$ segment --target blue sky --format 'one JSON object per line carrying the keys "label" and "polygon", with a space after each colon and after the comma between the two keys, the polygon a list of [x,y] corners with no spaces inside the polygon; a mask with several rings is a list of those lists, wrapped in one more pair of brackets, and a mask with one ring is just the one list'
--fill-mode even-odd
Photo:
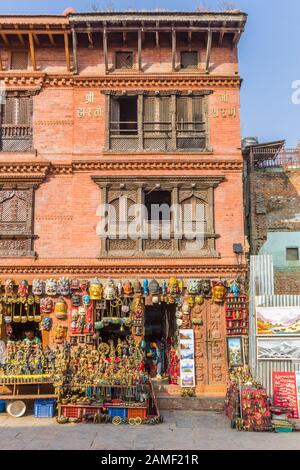
{"label": "blue sky", "polygon": [[[249,15],[246,31],[240,43],[240,72],[243,79],[242,92],[242,136],[257,136],[261,142],[285,138],[289,147],[295,146],[300,139],[300,105],[292,104],[292,83],[296,80],[300,80],[300,57],[299,34],[300,0],[236,0],[228,3],[234,3],[236,7],[248,13]],[[154,0],[44,0],[1,0],[0,5],[0,14],[60,14],[66,8],[72,6],[78,11],[89,11],[93,3],[103,8],[112,5],[115,10],[130,9],[154,9],[189,10],[194,11],[200,3],[204,3],[207,7],[216,8],[227,1],[219,0]]]}

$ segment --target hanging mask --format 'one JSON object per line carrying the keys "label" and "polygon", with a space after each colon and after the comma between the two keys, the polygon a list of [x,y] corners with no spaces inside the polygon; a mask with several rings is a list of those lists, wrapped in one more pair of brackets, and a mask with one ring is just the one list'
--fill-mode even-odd
{"label": "hanging mask", "polygon": [[149,286],[149,290],[150,294],[155,294],[155,295],[159,294],[160,290],[160,288],[159,283],[155,280],[154,279],[150,281]]}
{"label": "hanging mask", "polygon": [[67,277],[63,277],[59,279],[57,289],[57,293],[63,296],[67,296],[70,295],[70,279],[66,278]]}
{"label": "hanging mask", "polygon": [[131,296],[133,294],[133,290],[132,283],[129,281],[125,281],[123,287],[124,295],[129,296]]}
{"label": "hanging mask", "polygon": [[134,281],[133,288],[135,293],[140,293],[142,292],[142,288],[141,284],[139,280],[135,280],[137,281]]}
{"label": "hanging mask", "polygon": [[85,305],[89,305],[90,303],[90,296],[88,295],[84,295],[82,296],[83,304]]}
{"label": "hanging mask", "polygon": [[62,320],[67,318],[68,312],[68,307],[64,299],[62,297],[58,299],[55,304],[54,311],[56,318]]}
{"label": "hanging mask", "polygon": [[116,289],[114,283],[115,282],[111,279],[108,279],[107,284],[104,291],[104,295],[105,299],[109,300],[113,300],[115,297],[116,293]]}
{"label": "hanging mask", "polygon": [[204,297],[210,297],[211,295],[211,284],[210,280],[202,280],[200,283],[201,288],[201,292]]}
{"label": "hanging mask", "polygon": [[40,296],[44,294],[45,288],[45,282],[42,280],[38,279],[34,279],[32,285],[32,291],[33,295]]}
{"label": "hanging mask", "polygon": [[144,279],[143,282],[143,294],[145,295],[149,295],[149,286],[148,279]]}
{"label": "hanging mask", "polygon": [[12,294],[14,289],[15,283],[12,279],[7,279],[4,284],[5,293],[8,294]]}
{"label": "hanging mask", "polygon": [[233,280],[229,285],[229,291],[235,296],[233,297],[238,297],[241,289],[240,286],[236,280]]}
{"label": "hanging mask", "polygon": [[93,300],[102,300],[103,298],[103,287],[101,283],[97,278],[91,280],[89,288],[90,299]]}
{"label": "hanging mask", "polygon": [[47,279],[46,282],[45,287],[45,291],[46,295],[53,296],[57,295],[57,281],[53,279]]}
{"label": "hanging mask", "polygon": [[77,279],[72,279],[70,283],[70,286],[71,290],[75,291],[80,289],[80,281]]}
{"label": "hanging mask", "polygon": [[53,309],[53,301],[51,298],[47,297],[46,298],[42,298],[40,302],[40,312],[43,314],[48,314],[52,313]]}
{"label": "hanging mask", "polygon": [[28,296],[29,286],[28,281],[26,280],[22,280],[19,285],[18,289],[18,293],[20,297],[24,297],[23,298]]}
{"label": "hanging mask", "polygon": [[212,298],[213,302],[218,303],[223,303],[225,299],[226,293],[226,288],[223,282],[221,281],[213,283],[212,292]]}
{"label": "hanging mask", "polygon": [[72,305],[73,307],[77,307],[81,305],[82,298],[81,295],[77,294],[73,294],[71,298]]}
{"label": "hanging mask", "polygon": [[198,280],[189,280],[188,285],[188,293],[194,295],[195,295],[199,294],[200,290],[200,281]]}

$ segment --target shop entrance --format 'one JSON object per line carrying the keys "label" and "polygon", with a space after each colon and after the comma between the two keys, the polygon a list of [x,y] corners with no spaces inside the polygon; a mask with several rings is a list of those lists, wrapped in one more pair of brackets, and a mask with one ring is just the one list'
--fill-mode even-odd
{"label": "shop entrance", "polygon": [[163,304],[151,305],[145,307],[145,330],[146,352],[146,367],[152,378],[153,377],[162,378],[167,374],[168,368],[168,362],[169,350],[172,345],[176,330],[176,326],[175,305]]}

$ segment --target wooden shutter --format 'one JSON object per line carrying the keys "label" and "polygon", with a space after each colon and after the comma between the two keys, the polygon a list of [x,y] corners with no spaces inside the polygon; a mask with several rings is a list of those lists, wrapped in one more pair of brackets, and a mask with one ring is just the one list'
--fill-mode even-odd
{"label": "wooden shutter", "polygon": [[133,67],[133,53],[129,51],[126,52],[122,51],[120,52],[116,52],[116,69],[132,69]]}
{"label": "wooden shutter", "polygon": [[6,99],[4,107],[4,113],[3,124],[16,124],[17,120],[17,99],[14,97],[6,97]]}
{"label": "wooden shutter", "polygon": [[26,51],[14,51],[12,52],[11,53],[11,62],[10,66],[11,70],[23,70],[28,68],[28,52]]}
{"label": "wooden shutter", "polygon": [[203,126],[202,121],[203,123],[203,98],[200,96],[196,96],[192,98],[192,121],[194,125],[194,129],[195,131],[199,131],[203,130]]}
{"label": "wooden shutter", "polygon": [[198,64],[198,55],[197,51],[182,51],[181,54],[181,68],[185,69],[192,68],[197,68]]}
{"label": "wooden shutter", "polygon": [[30,98],[26,97],[20,97],[18,101],[18,113],[17,118],[18,124],[24,124],[29,125],[31,121],[31,102]]}
{"label": "wooden shutter", "polygon": [[[120,128],[120,105],[118,99],[114,97],[112,97],[111,100],[111,112],[110,121],[111,119],[110,129],[113,131],[118,131]],[[113,133],[116,134],[116,132]]]}
{"label": "wooden shutter", "polygon": [[189,98],[180,96],[178,97],[177,98],[177,122],[179,126],[179,130],[183,131],[187,129],[187,124],[189,121]]}
{"label": "wooden shutter", "polygon": [[161,130],[168,129],[167,123],[170,123],[171,119],[170,112],[170,97],[160,97],[159,102],[159,112],[160,116],[159,121],[164,124],[161,124]]}
{"label": "wooden shutter", "polygon": [[150,131],[155,129],[155,124],[156,118],[155,120],[156,97],[146,96],[144,98],[144,123],[146,124],[145,131]]}

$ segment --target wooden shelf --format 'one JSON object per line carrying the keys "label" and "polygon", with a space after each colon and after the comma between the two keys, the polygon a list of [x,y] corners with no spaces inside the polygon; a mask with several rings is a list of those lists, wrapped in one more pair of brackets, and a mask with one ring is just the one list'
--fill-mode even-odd
{"label": "wooden shelf", "polygon": [[57,398],[57,395],[53,394],[39,394],[41,395],[36,394],[32,395],[27,395],[0,395],[0,399],[3,400],[18,400],[29,399],[33,399],[46,398],[44,399],[51,398]]}

